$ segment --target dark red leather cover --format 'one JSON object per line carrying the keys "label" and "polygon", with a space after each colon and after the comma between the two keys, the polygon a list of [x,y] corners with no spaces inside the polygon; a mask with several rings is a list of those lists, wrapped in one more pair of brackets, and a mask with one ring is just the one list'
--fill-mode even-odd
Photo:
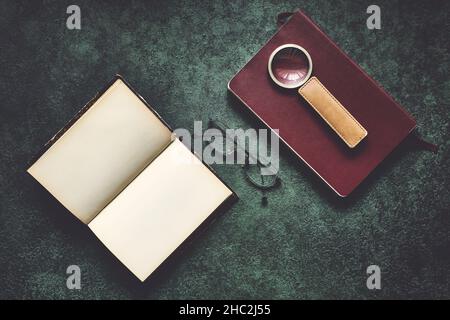
{"label": "dark red leather cover", "polygon": [[[352,60],[302,12],[298,10],[266,44],[235,76],[229,83],[229,90],[234,94],[258,117],[270,128],[279,130],[280,139],[313,170],[338,194],[343,197],[348,196],[364,179],[416,126],[415,120],[406,112],[371,78]],[[288,90],[282,89],[273,84],[268,74],[267,65],[270,54],[279,46],[288,43],[299,44],[311,54],[313,65],[312,75],[317,77],[328,89],[368,131],[367,137],[354,149],[349,149],[298,94],[296,89]]]}

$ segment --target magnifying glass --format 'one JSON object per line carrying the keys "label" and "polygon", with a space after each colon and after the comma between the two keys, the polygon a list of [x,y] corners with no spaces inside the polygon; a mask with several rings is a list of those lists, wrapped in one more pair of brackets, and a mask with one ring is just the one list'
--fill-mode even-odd
{"label": "magnifying glass", "polygon": [[367,135],[367,131],[353,116],[327,89],[316,77],[312,76],[313,66],[312,59],[307,50],[300,46],[295,44],[285,44],[274,50],[270,56],[268,63],[268,71],[271,78],[274,83],[283,88],[290,89],[299,88],[298,92],[309,104],[350,148],[356,147]]}

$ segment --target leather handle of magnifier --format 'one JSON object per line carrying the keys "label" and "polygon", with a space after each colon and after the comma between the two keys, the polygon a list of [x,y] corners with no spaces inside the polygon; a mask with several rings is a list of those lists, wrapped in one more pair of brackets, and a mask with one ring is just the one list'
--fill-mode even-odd
{"label": "leather handle of magnifier", "polygon": [[352,148],[356,147],[367,135],[367,131],[350,113],[325,87],[316,77],[311,77],[306,83],[299,88],[298,92],[315,110],[349,147]]}

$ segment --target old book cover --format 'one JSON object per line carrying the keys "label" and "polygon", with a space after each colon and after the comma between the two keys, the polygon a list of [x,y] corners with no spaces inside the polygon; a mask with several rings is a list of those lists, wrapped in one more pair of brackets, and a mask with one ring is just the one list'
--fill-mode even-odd
{"label": "old book cover", "polygon": [[[386,157],[401,142],[416,128],[415,120],[388,94],[349,57],[308,17],[302,12],[298,10],[231,80],[228,85],[229,90],[269,128],[278,129],[281,140],[300,158],[333,190],[342,197],[348,196]],[[288,90],[280,88],[272,83],[268,73],[267,66],[270,55],[277,47],[289,43],[298,45],[308,50],[313,62],[312,76],[316,76],[368,131],[367,137],[354,149],[349,149],[337,136],[299,95],[296,90]]]}

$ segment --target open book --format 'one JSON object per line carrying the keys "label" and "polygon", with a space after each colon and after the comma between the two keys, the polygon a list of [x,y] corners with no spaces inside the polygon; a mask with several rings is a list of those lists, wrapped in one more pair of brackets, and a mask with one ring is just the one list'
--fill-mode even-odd
{"label": "open book", "polygon": [[36,162],[27,171],[71,212],[91,229],[105,245],[127,268],[143,281],[212,214],[226,202],[236,199],[236,195],[204,164],[181,142],[173,135],[171,130],[151,107],[118,75],[110,85],[86,105],[73,120],[52,139]]}

